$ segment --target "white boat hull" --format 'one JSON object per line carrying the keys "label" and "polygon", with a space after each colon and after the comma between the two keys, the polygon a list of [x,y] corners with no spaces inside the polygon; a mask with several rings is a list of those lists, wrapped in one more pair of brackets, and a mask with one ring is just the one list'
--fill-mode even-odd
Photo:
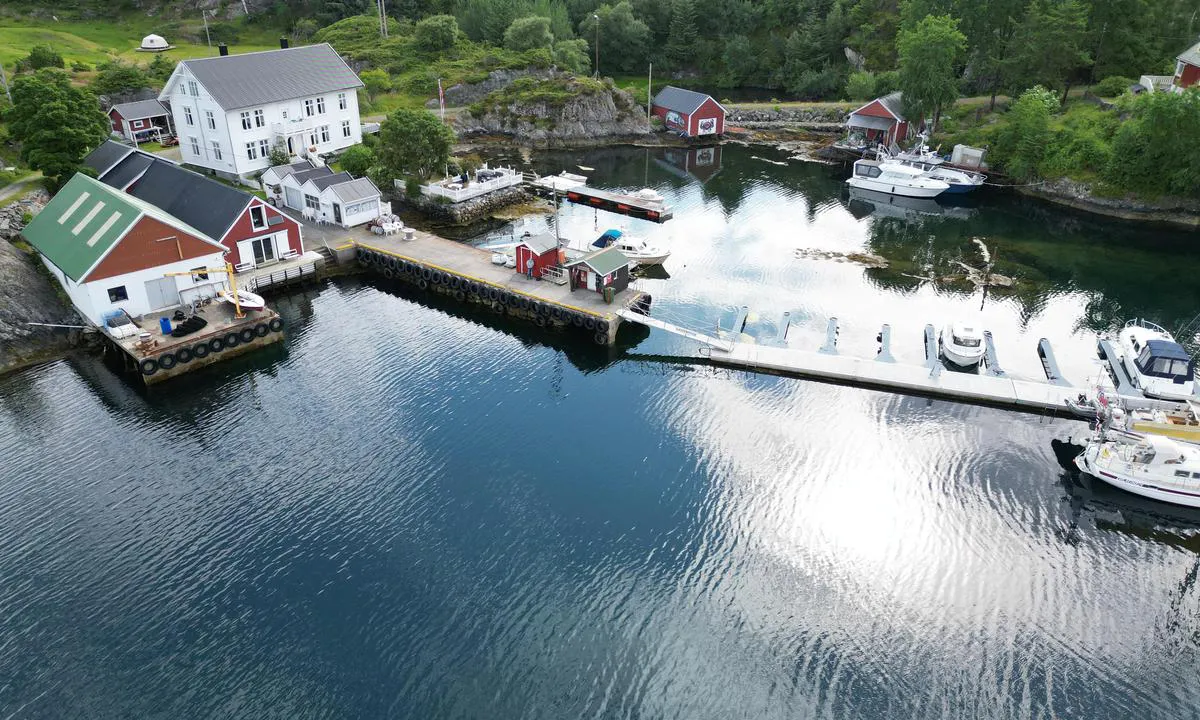
{"label": "white boat hull", "polygon": [[982,352],[975,354],[967,354],[961,351],[957,351],[948,344],[943,343],[942,352],[943,357],[950,362],[960,367],[966,368],[977,367],[983,358]]}
{"label": "white boat hull", "polygon": [[851,187],[894,195],[919,198],[933,198],[943,193],[947,187],[924,187],[895,184],[888,182],[881,182],[875,179],[860,177],[852,177],[846,181]]}
{"label": "white boat hull", "polygon": [[[265,301],[260,295],[243,290],[238,290],[238,305],[244,310],[261,310],[265,308]],[[218,294],[220,299],[226,302],[233,304],[234,300],[231,293],[225,290],[221,290]]]}
{"label": "white boat hull", "polygon": [[1200,493],[1164,487],[1155,483],[1148,473],[1144,473],[1142,477],[1127,474],[1113,468],[1101,468],[1096,465],[1095,456],[1098,450],[1090,445],[1085,451],[1075,458],[1074,462],[1081,471],[1108,484],[1125,491],[1162,502],[1190,507],[1200,508]]}
{"label": "white boat hull", "polygon": [[668,259],[670,252],[657,255],[631,255],[625,253],[630,260],[634,261],[637,265],[648,266],[660,265]]}

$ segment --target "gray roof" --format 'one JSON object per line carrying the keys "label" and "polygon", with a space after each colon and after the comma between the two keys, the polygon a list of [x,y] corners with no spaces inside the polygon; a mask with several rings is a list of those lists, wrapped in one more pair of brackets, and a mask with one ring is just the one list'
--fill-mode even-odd
{"label": "gray roof", "polygon": [[343,171],[341,172],[328,174],[310,178],[311,181],[318,190],[322,191],[329,186],[346,182],[353,180],[353,176],[348,172]]}
{"label": "gray roof", "polygon": [[371,198],[378,198],[381,194],[374,184],[367,178],[359,178],[331,186],[332,192],[345,203],[351,203]]}
{"label": "gray roof", "polygon": [[533,250],[536,254],[540,255],[558,248],[559,243],[556,237],[547,233],[541,233],[541,234],[525,236],[520,239],[520,244],[524,244]]}
{"label": "gray roof", "polygon": [[654,98],[653,105],[685,114],[690,114],[696,111],[706,100],[713,99],[709,95],[668,85]]}
{"label": "gray roof", "polygon": [[896,91],[878,99],[880,103],[899,119],[904,121],[904,107],[902,95],[901,91]]}
{"label": "gray roof", "polygon": [[1176,58],[1177,59],[1191,65],[1200,67],[1200,41],[1186,50]]}
{"label": "gray roof", "polygon": [[106,184],[122,191],[140,177],[157,160],[154,156],[141,151],[137,151],[128,155],[115,165],[99,179]]}
{"label": "gray roof", "polygon": [[313,167],[307,170],[299,170],[283,177],[291,177],[298,185],[302,185],[309,179],[317,178],[334,174],[333,170],[326,166],[320,166],[318,167]]}
{"label": "gray roof", "polygon": [[109,111],[116,110],[125,120],[152,118],[170,114],[169,110],[159,101],[155,99],[150,99],[135,102],[116,104]]}
{"label": "gray roof", "polygon": [[84,165],[95,170],[98,176],[102,176],[121,160],[134,151],[131,147],[111,140],[107,140],[89,154],[83,161]]}
{"label": "gray roof", "polygon": [[584,264],[597,274],[603,276],[608,275],[618,270],[622,267],[627,267],[629,263],[628,257],[621,253],[618,247],[614,245],[588,254],[576,260],[569,262],[568,266]]}
{"label": "gray roof", "polygon": [[229,110],[362,87],[363,83],[328,43],[308,46],[181,61],[224,110]]}
{"label": "gray roof", "polygon": [[275,175],[281,180],[285,177],[299,171],[311,169],[315,167],[310,161],[304,160],[286,165],[272,166],[267,171],[274,171]]}

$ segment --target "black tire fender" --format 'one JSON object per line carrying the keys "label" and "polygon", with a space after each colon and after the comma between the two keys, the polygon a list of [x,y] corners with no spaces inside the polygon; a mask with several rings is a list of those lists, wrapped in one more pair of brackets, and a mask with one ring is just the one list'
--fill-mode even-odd
{"label": "black tire fender", "polygon": [[270,332],[269,326],[265,323],[259,323],[253,328],[255,336],[261,338],[267,336]]}
{"label": "black tire fender", "polygon": [[577,327],[584,327],[584,320],[581,314],[576,313],[571,315],[571,322]]}
{"label": "black tire fender", "polygon": [[585,318],[584,323],[585,328],[589,330],[596,330],[596,319],[590,315]]}
{"label": "black tire fender", "polygon": [[192,349],[189,347],[184,347],[175,352],[175,359],[178,364],[185,364],[190,362],[194,356]]}
{"label": "black tire fender", "polygon": [[607,345],[608,341],[607,334],[598,332],[594,336],[594,340],[597,344],[602,345]]}
{"label": "black tire fender", "polygon": [[240,343],[240,339],[238,333],[232,332],[224,336],[223,340],[225,348],[229,349],[237,347]]}
{"label": "black tire fender", "polygon": [[268,324],[269,329],[273,332],[280,332],[283,328],[283,322],[281,318],[275,317],[270,320]]}
{"label": "black tire fender", "polygon": [[161,355],[157,359],[157,364],[160,370],[169,370],[175,366],[177,361],[174,354],[169,352]]}
{"label": "black tire fender", "polygon": [[211,353],[216,353],[221,351],[225,348],[223,339],[220,337],[214,337],[206,343]]}
{"label": "black tire fender", "polygon": [[205,357],[209,354],[210,350],[209,346],[205,343],[199,343],[191,348],[192,354],[195,359],[201,359]]}
{"label": "black tire fender", "polygon": [[155,374],[159,369],[156,361],[148,358],[139,362],[139,369],[143,375],[148,376]]}
{"label": "black tire fender", "polygon": [[420,290],[425,290],[428,288],[429,284],[425,278],[418,279],[416,283]]}
{"label": "black tire fender", "polygon": [[601,319],[596,324],[596,329],[598,332],[607,333],[610,327],[608,321]]}
{"label": "black tire fender", "polygon": [[382,270],[382,275],[384,278],[389,280],[394,279],[395,275],[394,271],[389,267]]}

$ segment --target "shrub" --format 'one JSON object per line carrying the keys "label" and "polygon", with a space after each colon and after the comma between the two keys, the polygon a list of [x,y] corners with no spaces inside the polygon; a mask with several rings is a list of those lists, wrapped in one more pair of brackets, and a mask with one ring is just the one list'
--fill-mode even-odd
{"label": "shrub", "polygon": [[40,44],[32,47],[29,54],[25,59],[28,67],[35,70],[48,67],[65,68],[65,62],[61,54],[48,44]]}
{"label": "shrub", "polygon": [[536,49],[549,48],[555,39],[550,29],[551,21],[546,17],[531,16],[515,19],[504,32],[504,46],[511,50],[521,52]]}
{"label": "shrub", "polygon": [[422,183],[416,177],[409,177],[405,179],[405,195],[411,198],[416,198],[421,196],[421,189]]}
{"label": "shrub", "polygon": [[1008,123],[997,136],[994,151],[996,161],[1004,166],[1010,176],[1020,180],[1031,180],[1036,178],[1050,139],[1049,117],[1059,108],[1057,94],[1040,86],[1036,86],[1024,92],[1012,106],[1006,117]]}
{"label": "shrub", "polygon": [[875,81],[875,90],[876,96],[883,96],[892,93],[899,89],[899,72],[895,70],[890,70],[876,74]]}
{"label": "shrub", "polygon": [[357,177],[364,177],[376,161],[375,154],[371,149],[363,145],[354,145],[343,152],[339,159],[340,164],[342,169]]}
{"label": "shrub", "polygon": [[71,68],[72,72],[80,73],[81,72],[89,72],[94,68],[86,63],[78,61],[72,63]]}
{"label": "shrub", "polygon": [[456,19],[451,15],[433,15],[422,20],[415,26],[415,38],[417,47],[427,52],[435,53],[452,48],[455,44],[459,31]]}
{"label": "shrub", "polygon": [[870,72],[854,72],[849,75],[846,85],[845,91],[846,95],[850,100],[859,101],[866,101],[876,97],[876,79],[874,74]]}
{"label": "shrub", "polygon": [[270,149],[268,157],[271,166],[275,166],[288,164],[291,159],[284,143],[280,140],[275,143]]}
{"label": "shrub", "polygon": [[1135,82],[1129,78],[1118,76],[1110,76],[1105,78],[1093,88],[1093,92],[1100,97],[1115,97],[1124,94],[1127,89]]}

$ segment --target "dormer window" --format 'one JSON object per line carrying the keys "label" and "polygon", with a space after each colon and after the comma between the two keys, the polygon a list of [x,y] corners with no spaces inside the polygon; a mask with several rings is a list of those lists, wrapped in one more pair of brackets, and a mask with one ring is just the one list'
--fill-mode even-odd
{"label": "dormer window", "polygon": [[260,230],[267,227],[267,223],[264,208],[260,206],[254,206],[250,208],[250,217],[253,230]]}

